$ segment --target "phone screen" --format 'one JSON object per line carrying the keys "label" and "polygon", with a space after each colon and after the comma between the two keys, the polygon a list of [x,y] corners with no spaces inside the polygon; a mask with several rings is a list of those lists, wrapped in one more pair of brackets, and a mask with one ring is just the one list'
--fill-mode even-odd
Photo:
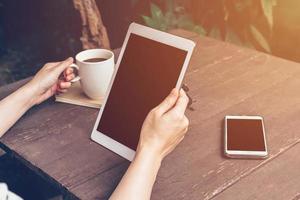
{"label": "phone screen", "polygon": [[110,92],[100,120],[97,129],[100,132],[104,134],[134,150],[137,148],[139,137],[143,122],[150,110],[159,104],[171,91],[175,87],[177,82],[187,55],[187,51],[170,46],[132,33],[130,36]]}
{"label": "phone screen", "polygon": [[261,119],[227,119],[227,149],[229,150],[240,151],[264,151],[266,150],[264,138],[264,132],[263,123]]}

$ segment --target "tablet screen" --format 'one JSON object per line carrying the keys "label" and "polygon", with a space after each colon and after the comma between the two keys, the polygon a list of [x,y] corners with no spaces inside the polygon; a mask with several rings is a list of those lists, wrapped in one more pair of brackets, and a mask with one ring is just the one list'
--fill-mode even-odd
{"label": "tablet screen", "polygon": [[187,54],[187,51],[155,41],[132,33],[130,36],[116,75],[100,120],[98,125],[97,130],[131,149],[136,150],[142,125],[149,111],[160,103],[170,92],[176,85],[178,79]]}

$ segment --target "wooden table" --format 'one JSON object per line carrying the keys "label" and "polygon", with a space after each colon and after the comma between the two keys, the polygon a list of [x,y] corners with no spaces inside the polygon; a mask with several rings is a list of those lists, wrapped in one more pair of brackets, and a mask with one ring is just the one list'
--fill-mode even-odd
{"label": "wooden table", "polygon": [[[164,160],[155,185],[153,191],[152,199],[183,199],[187,200],[210,199],[230,200],[235,199],[254,199],[291,200],[300,198],[300,90],[300,65],[286,60],[211,39],[198,36],[192,33],[178,30],[173,33],[193,39],[197,44],[184,82],[191,88],[189,93],[195,101],[193,105],[194,111],[188,110],[187,115],[191,121],[189,131],[184,141],[177,147],[175,151]],[[61,190],[69,197],[83,199],[107,199],[121,178],[128,166],[129,162],[90,140],[90,133],[99,110],[59,103],[55,103],[52,99],[30,110],[1,140],[1,146],[7,151],[15,155],[33,170],[47,179],[60,186]],[[228,159],[223,156],[223,118],[227,115],[264,115],[270,157],[265,160]],[[0,96],[4,97],[24,83],[22,81],[1,88]]]}

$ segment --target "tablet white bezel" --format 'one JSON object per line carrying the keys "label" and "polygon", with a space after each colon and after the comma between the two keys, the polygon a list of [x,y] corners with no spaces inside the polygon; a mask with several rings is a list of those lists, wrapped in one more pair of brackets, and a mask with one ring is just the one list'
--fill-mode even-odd
{"label": "tablet white bezel", "polygon": [[193,41],[163,32],[144,26],[134,23],[132,23],[129,28],[127,33],[118,58],[113,75],[107,90],[103,103],[101,107],[96,121],[91,135],[91,139],[112,151],[116,153],[130,161],[132,161],[135,155],[135,151],[111,138],[97,130],[98,124],[100,120],[108,98],[111,89],[125,50],[127,45],[127,43],[131,33],[162,43],[168,45],[187,51],[187,55],[184,62],[181,72],[176,85],[176,88],[180,88],[193,51],[195,44]]}
{"label": "tablet white bezel", "polygon": [[[225,155],[232,158],[263,158],[267,157],[268,153],[266,141],[265,129],[264,124],[263,118],[260,116],[225,116],[225,138],[224,142],[226,143],[224,144],[225,150]],[[260,120],[262,123],[263,133],[264,141],[265,151],[253,151],[235,150],[228,150],[227,143],[227,120],[229,119],[243,119]]]}

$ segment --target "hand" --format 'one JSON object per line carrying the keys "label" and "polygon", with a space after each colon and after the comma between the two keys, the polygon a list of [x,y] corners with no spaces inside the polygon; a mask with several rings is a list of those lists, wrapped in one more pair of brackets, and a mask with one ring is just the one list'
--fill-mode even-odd
{"label": "hand", "polygon": [[[34,91],[33,100],[33,104],[39,104],[53,95],[58,92],[66,92],[69,87],[71,86],[71,82],[70,82],[75,76],[73,72],[73,68],[69,67],[73,62],[73,58],[69,58],[61,62],[57,62],[49,63],[45,64],[28,84],[29,87]],[[61,77],[61,74],[63,74],[63,77]]]}
{"label": "hand", "polygon": [[170,95],[159,105],[150,111],[146,118],[142,127],[140,138],[135,158],[134,159],[114,192],[110,198],[112,200],[119,199],[150,199],[153,186],[154,183],[163,158],[171,152],[183,139],[187,131],[189,122],[184,114],[189,100],[184,91],[182,90],[173,89]]}
{"label": "hand", "polygon": [[179,92],[177,89],[173,89],[169,96],[159,105],[150,111],[150,112],[146,118],[142,127],[137,153],[146,149],[145,151],[154,153],[158,158],[162,159],[172,151],[173,151],[178,144],[182,141],[188,129],[189,121],[185,115],[185,111],[189,101],[188,97],[182,89]]}

